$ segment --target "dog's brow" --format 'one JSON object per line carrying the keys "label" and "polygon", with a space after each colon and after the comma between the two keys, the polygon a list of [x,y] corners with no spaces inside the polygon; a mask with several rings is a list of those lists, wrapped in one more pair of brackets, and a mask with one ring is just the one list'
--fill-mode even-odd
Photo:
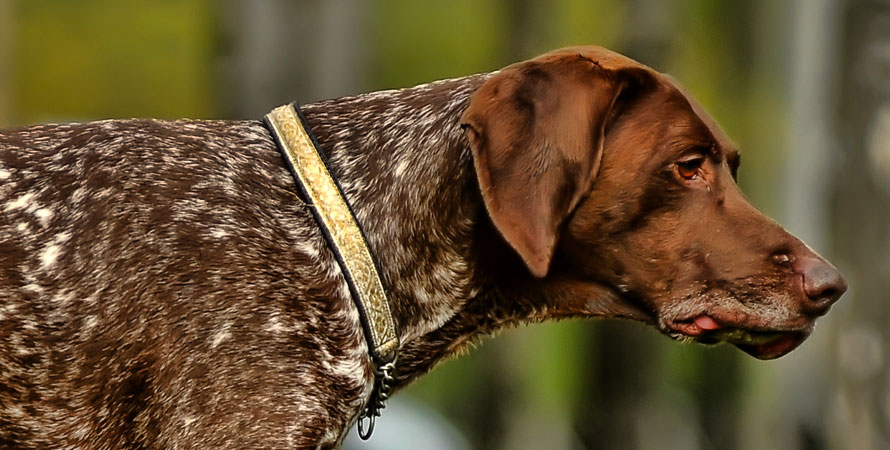
{"label": "dog's brow", "polygon": [[725,151],[725,156],[727,160],[730,165],[737,165],[740,161],[741,157],[740,153],[737,149],[731,148]]}
{"label": "dog's brow", "polygon": [[733,178],[737,178],[738,169],[740,165],[741,159],[741,153],[736,149],[732,148],[727,150],[726,151],[726,160],[733,177]]}

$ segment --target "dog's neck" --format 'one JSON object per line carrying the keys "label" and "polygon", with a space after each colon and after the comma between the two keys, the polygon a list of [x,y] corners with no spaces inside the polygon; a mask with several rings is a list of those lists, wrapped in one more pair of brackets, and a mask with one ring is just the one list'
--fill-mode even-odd
{"label": "dog's neck", "polygon": [[475,176],[470,151],[459,125],[459,117],[466,108],[471,94],[487,79],[486,74],[431,83],[407,89],[379,92],[309,104],[301,108],[328,158],[332,173],[340,184],[379,262],[382,278],[387,286],[403,344],[442,326],[479,288],[478,279],[470,262],[473,258],[472,237],[477,217],[482,211],[481,198],[472,192]]}
{"label": "dog's neck", "polygon": [[571,283],[534,281],[519,259],[500,238],[487,217],[477,182],[472,154],[459,122],[472,94],[490,77],[490,73],[436,82],[402,90],[385,91],[303,105],[302,110],[350,204],[378,260],[382,277],[389,293],[403,348],[395,375],[400,385],[429,370],[435,363],[459,351],[475,337],[511,324],[556,317],[581,315],[628,316],[618,299],[608,290],[585,286],[583,305],[559,311],[554,305],[571,303],[580,292]]}

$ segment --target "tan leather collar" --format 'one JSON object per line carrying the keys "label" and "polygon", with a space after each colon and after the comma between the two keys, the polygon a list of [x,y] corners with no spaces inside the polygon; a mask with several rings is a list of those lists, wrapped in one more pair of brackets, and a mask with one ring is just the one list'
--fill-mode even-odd
{"label": "tan leather collar", "polygon": [[320,152],[318,144],[305,124],[305,120],[292,103],[275,109],[267,115],[265,119],[301,192],[308,202],[328,244],[334,253],[357,307],[373,364],[375,377],[371,395],[359,417],[358,424],[359,437],[367,440],[373,432],[376,418],[384,407],[393,383],[393,372],[400,344],[394,321],[377,266],[363,234],[341,190],[330,173]]}
{"label": "tan leather collar", "polygon": [[291,103],[275,109],[266,116],[266,120],[284,155],[289,167],[307,198],[330,246],[336,255],[360,314],[368,343],[369,351],[377,367],[395,361],[399,345],[399,341],[389,303],[372,254],[349,206],[327,168],[314,140],[304,125],[300,115]]}

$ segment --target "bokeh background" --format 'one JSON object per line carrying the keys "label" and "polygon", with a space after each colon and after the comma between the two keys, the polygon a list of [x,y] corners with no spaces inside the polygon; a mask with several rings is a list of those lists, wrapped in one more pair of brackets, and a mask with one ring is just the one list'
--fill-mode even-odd
{"label": "bokeh background", "polygon": [[0,0],[0,128],[41,122],[133,117],[259,118],[273,107],[293,99],[303,102],[487,71],[569,44],[602,44],[675,76],[703,103],[744,150],[740,184],[755,203],[838,265],[852,288],[800,349],[777,361],[757,362],[732,348],[677,344],[638,324],[610,321],[582,321],[538,325],[507,331],[467,356],[445,364],[395,398],[370,443],[346,442],[349,449],[890,449],[890,133],[890,1],[868,0],[385,0],[245,1],[177,0],[136,1]]}

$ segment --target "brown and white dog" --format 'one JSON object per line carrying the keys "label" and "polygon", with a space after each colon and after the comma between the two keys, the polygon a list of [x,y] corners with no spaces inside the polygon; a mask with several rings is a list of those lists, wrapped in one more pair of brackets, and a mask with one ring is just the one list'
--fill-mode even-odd
{"label": "brown and white dog", "polygon": [[[707,114],[671,79],[623,56],[593,46],[563,49],[491,73],[304,105],[303,110],[380,264],[403,346],[395,370],[396,384],[402,387],[479,336],[511,324],[561,317],[624,317],[649,323],[674,338],[707,342],[727,341],[762,359],[787,354],[808,336],[816,319],[845,291],[844,281],[832,266],[753,207],[735,184],[739,153]],[[181,121],[127,120],[40,126],[0,132],[0,446],[18,448],[336,448],[369,397],[373,376],[358,313],[336,262],[307,206],[296,198],[297,189],[268,130],[258,121]]]}

